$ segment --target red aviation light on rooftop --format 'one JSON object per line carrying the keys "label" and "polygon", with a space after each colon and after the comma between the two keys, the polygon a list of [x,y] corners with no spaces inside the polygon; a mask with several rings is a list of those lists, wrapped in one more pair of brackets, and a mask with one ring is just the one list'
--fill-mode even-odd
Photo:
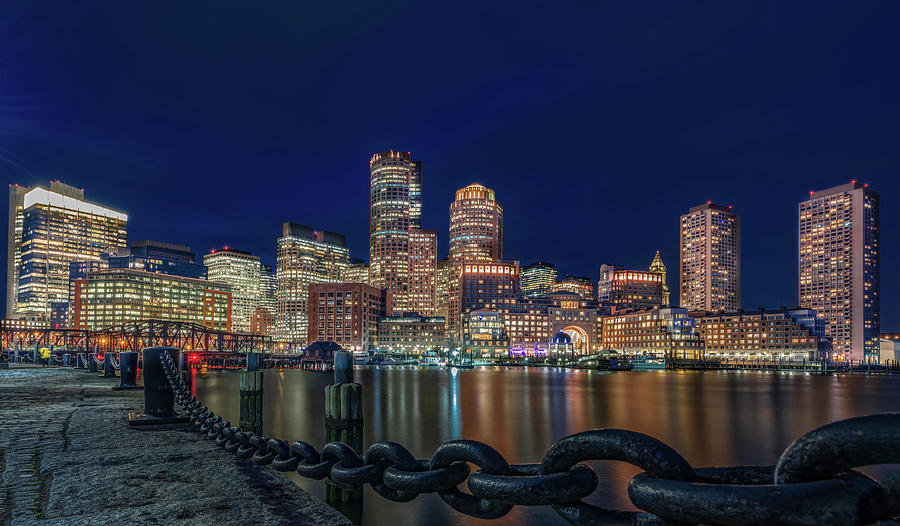
{"label": "red aviation light on rooftop", "polygon": [[856,184],[857,180],[856,179],[852,179],[851,182],[851,184]]}
{"label": "red aviation light on rooftop", "polygon": [[863,187],[866,188],[868,187],[868,183],[865,183],[864,182]]}
{"label": "red aviation light on rooftop", "polygon": [[707,205],[711,205],[711,200],[708,200],[707,203]]}

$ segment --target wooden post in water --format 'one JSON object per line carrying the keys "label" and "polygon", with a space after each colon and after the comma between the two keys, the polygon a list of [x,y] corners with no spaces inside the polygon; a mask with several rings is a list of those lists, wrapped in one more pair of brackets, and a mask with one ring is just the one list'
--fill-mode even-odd
{"label": "wooden post in water", "polygon": [[250,431],[257,435],[262,435],[263,431],[262,418],[263,376],[263,371],[258,369],[258,353],[247,353],[247,369],[241,373],[240,384],[240,420],[239,424],[242,429]]}
{"label": "wooden post in water", "polygon": [[[326,442],[342,442],[350,446],[359,454],[363,454],[363,410],[361,385],[353,382],[353,370],[352,353],[342,351],[334,353],[334,383],[325,387],[325,424]],[[362,488],[351,490],[343,490],[326,479],[326,500],[330,503],[358,501],[362,499],[363,493]]]}

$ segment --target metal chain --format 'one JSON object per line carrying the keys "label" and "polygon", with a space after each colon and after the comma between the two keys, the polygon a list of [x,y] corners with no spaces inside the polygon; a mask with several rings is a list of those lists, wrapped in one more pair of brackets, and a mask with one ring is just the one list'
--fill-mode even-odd
{"label": "metal chain", "polygon": [[[900,463],[900,413],[880,414],[848,419],[823,426],[800,437],[783,452],[776,466],[748,466],[694,469],[671,447],[645,434],[615,429],[592,430],[565,437],[552,445],[540,464],[511,465],[488,444],[469,440],[455,440],[442,444],[428,460],[418,460],[401,444],[377,441],[361,456],[345,443],[327,443],[320,452],[306,442],[287,442],[249,433],[223,420],[189,393],[169,353],[164,353],[162,363],[166,377],[180,405],[190,417],[191,427],[230,453],[283,472],[295,471],[303,477],[320,480],[326,477],[341,488],[354,489],[369,484],[381,497],[404,503],[423,493],[437,493],[444,502],[463,514],[486,519],[503,517],[515,506],[551,505],[566,521],[578,525],[618,524],[809,525],[863,524],[900,518],[900,472],[889,472],[881,483],[853,469],[865,465]],[[599,485],[596,471],[581,463],[587,460],[614,460],[627,462],[646,470],[629,481],[628,496],[642,512],[609,510],[582,502]],[[470,494],[458,489],[466,481]],[[480,468],[470,474],[468,463]]]}

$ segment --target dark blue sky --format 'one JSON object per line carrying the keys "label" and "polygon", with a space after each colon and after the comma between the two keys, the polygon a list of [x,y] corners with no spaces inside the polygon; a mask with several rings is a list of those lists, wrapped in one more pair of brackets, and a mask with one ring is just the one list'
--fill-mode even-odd
{"label": "dark blue sky", "polygon": [[292,2],[88,2],[84,4],[30,1],[0,4],[0,168],[9,183],[36,184],[55,178],[86,189],[88,199],[128,212],[130,240],[149,238],[192,245],[198,254],[225,244],[248,249],[272,264],[280,223],[288,220],[347,234],[353,257],[367,258],[368,162],[373,151],[407,150],[424,163],[424,226],[438,229],[442,255],[447,251],[448,206],[457,188],[476,181],[494,188],[505,209],[505,256],[527,263],[539,259],[556,263],[561,272],[596,276],[600,262],[646,267],[659,248],[677,291],[678,216],[706,200],[733,205],[743,220],[743,307],[794,305],[797,301],[797,203],[810,192],[858,178],[882,195],[882,329],[900,330],[898,262],[900,179],[900,42],[895,31],[900,9],[897,2],[710,2],[610,3],[606,2],[416,3],[364,6]]}

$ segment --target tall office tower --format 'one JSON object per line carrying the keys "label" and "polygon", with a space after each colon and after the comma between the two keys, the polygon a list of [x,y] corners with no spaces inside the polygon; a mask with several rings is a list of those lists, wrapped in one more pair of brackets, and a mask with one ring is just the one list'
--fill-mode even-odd
{"label": "tall office tower", "polygon": [[275,273],[270,265],[261,264],[260,269],[260,297],[258,306],[266,310],[274,316],[276,309],[276,301],[275,296],[277,287]]}
{"label": "tall office tower", "polygon": [[479,184],[472,184],[457,191],[454,202],[450,204],[449,242],[450,276],[450,310],[448,318],[448,334],[452,336],[460,334],[458,329],[461,313],[459,306],[459,278],[463,263],[477,263],[499,261],[502,257],[503,208],[496,200],[494,191]]}
{"label": "tall office tower", "polygon": [[[16,309],[19,271],[21,259],[22,223],[24,208],[24,195],[33,188],[13,184],[9,186],[8,231],[7,268],[7,292],[5,312],[5,318],[13,318]],[[55,183],[51,182],[51,187]]]}
{"label": "tall office tower", "polygon": [[861,360],[878,360],[880,323],[879,260],[880,247],[879,232],[879,195],[865,185],[854,182],[817,192],[811,192],[809,199],[799,204],[799,299],[801,307],[814,309],[826,321],[826,334],[833,339],[833,352],[837,358]]}
{"label": "tall office tower", "polygon": [[450,304],[450,262],[449,258],[444,258],[436,264],[436,312],[437,316],[442,317],[446,320],[449,316]]}
{"label": "tall office tower", "polygon": [[536,297],[548,293],[556,282],[558,277],[558,273],[554,265],[550,263],[541,262],[538,262],[523,266],[520,270],[520,286],[521,292],[524,297]]}
{"label": "tall office tower", "polygon": [[435,316],[436,310],[437,237],[435,230],[417,229],[409,229],[409,271],[407,311],[428,317]]}
{"label": "tall office tower", "polygon": [[307,226],[287,222],[282,225],[282,234],[277,243],[276,280],[276,322],[275,339],[280,342],[291,344],[294,350],[306,344],[307,337],[309,285],[313,283],[332,282],[339,282],[348,265],[349,253],[344,235],[323,231],[315,231]]}
{"label": "tall office tower", "polygon": [[650,265],[649,270],[652,272],[660,275],[662,280],[662,306],[668,306],[670,301],[670,292],[666,282],[667,274],[667,269],[661,259],[660,253],[657,249],[655,256]]}
{"label": "tall office tower", "polygon": [[409,193],[410,203],[410,228],[421,228],[422,202],[422,161],[412,161],[412,175],[410,181]]}
{"label": "tall office tower", "polygon": [[[52,310],[68,308],[70,263],[74,261],[99,261],[103,254],[113,253],[126,246],[127,214],[84,201],[84,191],[58,182],[51,182],[50,190],[40,187],[31,188],[22,195],[21,216],[21,237],[11,241],[13,256],[8,262],[18,266],[16,313],[50,318]],[[12,228],[14,236],[19,221],[18,205]],[[18,201],[19,191],[11,191],[10,201]]]}
{"label": "tall office tower", "polygon": [[740,309],[740,217],[729,207],[708,203],[694,207],[680,218],[680,298],[681,306],[689,310],[718,311],[736,311]]}
{"label": "tall office tower", "polygon": [[345,283],[357,283],[368,284],[369,280],[369,264],[362,260],[355,258],[351,258],[347,269],[343,274],[341,281]]}
{"label": "tall office tower", "polygon": [[208,270],[208,281],[229,284],[232,295],[232,331],[239,333],[250,333],[251,321],[254,311],[259,304],[261,296],[261,267],[260,258],[245,251],[234,249],[226,246],[222,249],[214,250],[203,256],[203,262]]}
{"label": "tall office tower", "polygon": [[421,193],[422,171],[421,163],[412,160],[410,153],[389,151],[373,155],[370,161],[370,194],[369,283],[373,286],[391,291],[394,299],[394,308],[401,312],[407,310],[409,263],[409,229],[418,227],[421,223]]}

